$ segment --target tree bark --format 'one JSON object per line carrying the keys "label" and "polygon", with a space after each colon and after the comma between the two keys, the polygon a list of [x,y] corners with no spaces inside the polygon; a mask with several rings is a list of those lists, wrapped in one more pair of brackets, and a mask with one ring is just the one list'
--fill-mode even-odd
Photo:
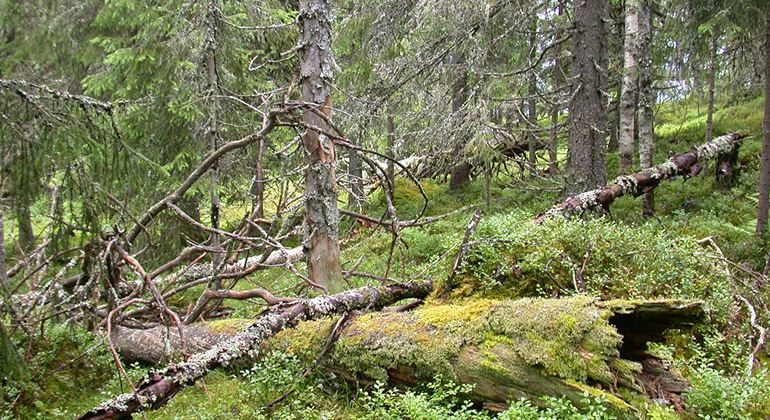
{"label": "tree bark", "polygon": [[[639,87],[639,96],[638,105],[639,109],[638,122],[639,154],[641,168],[652,167],[654,146],[653,115],[654,94],[652,88],[652,58],[651,51],[652,25],[651,0],[640,0],[639,5],[638,45]],[[644,217],[651,217],[655,214],[654,201],[654,191],[649,191],[642,198],[642,209]]]}
{"label": "tree bark", "polygon": [[387,178],[391,185],[395,187],[395,166],[393,162],[396,158],[395,153],[395,125],[393,115],[389,113],[386,120],[386,126],[387,148],[386,154],[390,159],[387,163]]}
{"label": "tree bark", "polygon": [[470,182],[471,165],[464,158],[463,153],[468,139],[464,130],[465,118],[466,114],[464,107],[467,101],[467,74],[463,68],[464,60],[462,53],[454,53],[451,57],[452,62],[455,66],[460,67],[458,76],[452,87],[452,99],[451,108],[453,121],[455,138],[455,146],[452,153],[452,158],[456,163],[450,170],[450,179],[449,190],[455,190]]}
{"label": "tree bark", "polygon": [[623,195],[630,194],[636,197],[648,192],[655,188],[661,180],[679,176],[692,176],[698,173],[706,160],[716,158],[721,154],[728,153],[739,146],[741,138],[746,137],[740,133],[728,133],[683,154],[674,156],[666,162],[650,168],[644,169],[629,175],[623,175],[616,178],[608,185],[573,196],[554,206],[537,217],[535,221],[539,223],[548,218],[557,215],[566,215],[584,212],[584,211],[599,208],[605,212],[609,212],[609,205],[617,198]]}
{"label": "tree bark", "polygon": [[349,157],[349,175],[350,191],[348,199],[348,208],[355,210],[359,210],[364,199],[363,176],[362,163],[357,151],[352,149],[348,151]]}
{"label": "tree bark", "polygon": [[301,0],[298,20],[300,27],[300,56],[302,96],[308,107],[303,111],[302,120],[307,126],[302,136],[308,164],[306,171],[304,245],[308,254],[308,272],[311,279],[333,294],[345,289],[339,255],[339,216],[334,172],[335,154],[333,139],[327,135],[331,130],[325,119],[331,117],[332,99],[330,85],[333,69],[332,57],[331,12],[331,0]]}
{"label": "tree bark", "polygon": [[[528,160],[531,179],[537,176],[537,161],[538,137],[536,132],[537,124],[537,103],[536,99],[537,91],[537,81],[535,69],[529,70],[528,81],[527,116],[529,129],[528,138]],[[530,30],[529,43],[529,65],[534,66],[537,52],[536,48],[538,24],[538,16],[533,16]]]}
{"label": "tree bark", "polygon": [[[210,152],[215,153],[219,147],[219,136],[217,100],[213,98],[218,94],[219,84],[216,67],[217,30],[216,25],[216,7],[212,1],[207,6],[206,18],[205,53],[205,63],[207,75],[207,94],[209,98],[209,109],[207,133]],[[213,229],[219,230],[220,224],[219,166],[217,162],[210,168],[210,222]],[[211,247],[218,250],[221,246],[221,239],[219,233],[211,232]],[[222,253],[216,251],[212,252],[212,266],[216,269],[221,264],[223,257]],[[221,288],[221,283],[218,279],[214,281],[214,288]]]}
{"label": "tree bark", "polygon": [[[551,122],[552,126],[551,136],[549,144],[549,158],[550,162],[549,171],[552,177],[557,175],[558,167],[558,139],[559,135],[558,118],[561,108],[559,104],[560,100],[558,98],[553,101],[551,112]],[[564,76],[562,68],[562,62],[561,58],[562,52],[562,45],[560,42],[556,47],[554,54],[554,92],[559,94],[561,90]],[[561,1],[558,6],[558,15],[562,17],[563,11]],[[562,31],[560,27],[557,31],[557,38],[561,38]]]}
{"label": "tree bark", "polygon": [[639,44],[640,36],[640,22],[643,18],[640,14],[640,10],[643,6],[641,0],[626,0],[625,5],[624,66],[623,80],[620,99],[620,126],[618,138],[619,146],[619,164],[621,173],[627,172],[629,168],[633,166],[634,146],[635,120],[639,82],[639,66],[640,52]]}
{"label": "tree bark", "polygon": [[575,5],[574,15],[575,29],[573,36],[573,49],[575,53],[572,65],[574,83],[573,94],[570,106],[570,122],[569,153],[567,163],[567,184],[564,194],[568,196],[603,185],[606,181],[606,121],[601,90],[601,75],[603,59],[603,39],[604,28],[603,19],[606,15],[606,0],[579,0]]}
{"label": "tree bark", "polygon": [[229,339],[220,342],[209,350],[194,355],[185,362],[172,364],[161,370],[152,370],[139,381],[135,392],[124,394],[106,402],[79,417],[78,420],[95,419],[131,419],[131,414],[149,409],[157,409],[162,406],[184,387],[191,385],[217,367],[226,366],[244,358],[258,356],[261,350],[260,345],[283,329],[292,327],[301,321],[356,310],[377,309],[406,298],[425,298],[432,288],[431,282],[416,282],[407,284],[399,284],[377,287],[368,287],[347,291],[334,295],[299,300],[289,304],[273,306],[267,309],[241,332]]}
{"label": "tree bark", "polygon": [[770,207],[770,8],[768,8],[765,39],[765,93],[764,116],[762,128],[762,150],[761,167],[759,187],[759,194],[758,213],[756,229],[756,234],[761,235],[766,229],[768,214]]}
{"label": "tree bark", "polygon": [[710,54],[710,65],[708,77],[708,92],[706,128],[705,137],[706,142],[710,141],[713,135],[713,120],[714,104],[715,84],[717,65],[717,36],[713,34],[713,36]]}

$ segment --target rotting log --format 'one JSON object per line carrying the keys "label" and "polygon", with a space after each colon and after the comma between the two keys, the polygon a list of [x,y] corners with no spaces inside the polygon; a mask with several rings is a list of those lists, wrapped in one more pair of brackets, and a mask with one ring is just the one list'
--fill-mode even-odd
{"label": "rotting log", "polygon": [[619,176],[608,185],[573,196],[552,207],[537,217],[534,222],[539,223],[546,219],[560,214],[565,215],[578,213],[592,209],[601,208],[604,212],[609,212],[609,206],[617,197],[630,194],[636,197],[654,189],[662,180],[672,178],[676,176],[694,176],[700,171],[702,163],[707,160],[734,153],[745,135],[741,133],[728,133],[689,151],[672,157],[667,162],[626,175]]}
{"label": "rotting log", "polygon": [[[583,405],[584,393],[608,397],[608,409],[621,418],[634,418],[633,409],[615,394],[623,387],[631,392],[677,403],[687,383],[645,352],[647,341],[661,341],[665,330],[687,327],[705,319],[702,301],[602,301],[582,296],[564,299],[477,300],[445,305],[429,304],[411,312],[370,313],[351,318],[323,363],[324,368],[347,380],[365,384],[377,380],[391,384],[409,386],[432,381],[437,375],[461,383],[475,384],[469,398],[489,409],[498,411],[505,409],[509,400],[525,397],[538,404],[542,396],[564,396],[578,406]],[[282,331],[264,345],[263,351],[291,352],[312,363],[325,343],[335,321],[326,319],[299,323],[296,328]],[[143,331],[144,342],[161,342],[161,329]],[[228,325],[223,321],[202,327],[214,334],[223,334]],[[129,340],[117,348],[124,353],[132,348]],[[135,355],[143,355],[142,351],[131,351]],[[244,321],[234,320],[234,326]],[[663,387],[651,386],[663,382]]]}
{"label": "rotting log", "polygon": [[184,362],[170,364],[162,370],[152,370],[138,381],[134,392],[121,395],[104,403],[77,418],[81,420],[90,419],[130,419],[133,413],[149,409],[156,409],[162,406],[184,387],[191,385],[217,367],[225,366],[247,357],[257,357],[260,352],[260,345],[283,329],[292,327],[301,321],[357,310],[378,309],[397,301],[409,298],[424,298],[432,289],[432,282],[415,282],[406,284],[398,284],[376,287],[365,287],[332,295],[300,300],[271,307],[262,312],[257,319],[236,335],[217,344],[209,350],[197,353]]}

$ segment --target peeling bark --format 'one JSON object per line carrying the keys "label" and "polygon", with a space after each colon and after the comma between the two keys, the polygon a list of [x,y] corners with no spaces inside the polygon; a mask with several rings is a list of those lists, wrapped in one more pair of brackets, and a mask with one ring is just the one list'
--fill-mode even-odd
{"label": "peeling bark", "polygon": [[152,370],[139,381],[135,392],[124,394],[106,402],[79,417],[78,420],[95,419],[131,419],[131,414],[149,409],[157,409],[167,402],[184,387],[191,385],[217,367],[225,366],[247,357],[256,357],[260,352],[260,345],[283,329],[292,327],[301,321],[356,310],[379,309],[391,303],[408,298],[424,298],[432,289],[432,282],[416,282],[407,284],[399,284],[377,287],[366,287],[343,292],[335,295],[304,299],[284,305],[277,305],[267,309],[241,332],[232,337],[219,343],[207,351],[195,354],[185,362],[172,364],[161,370]]}
{"label": "peeling bark", "polygon": [[676,155],[664,163],[627,175],[623,175],[616,178],[608,185],[573,196],[554,206],[536,218],[535,222],[539,223],[546,219],[560,214],[567,215],[581,212],[592,209],[600,208],[607,212],[611,203],[620,196],[630,194],[637,197],[654,189],[662,180],[672,178],[679,175],[684,176],[694,176],[700,171],[700,165],[705,161],[733,151],[739,146],[741,139],[746,135],[739,133],[728,133],[683,154]]}
{"label": "peeling bark", "polygon": [[300,77],[303,101],[308,104],[302,115],[302,122],[308,126],[301,136],[308,162],[305,172],[305,239],[303,243],[308,253],[308,271],[310,279],[334,293],[345,289],[339,257],[338,235],[339,221],[334,167],[335,159],[335,147],[333,139],[327,135],[331,130],[325,118],[331,118],[332,95],[330,85],[333,69],[332,61],[331,6],[330,0],[301,0],[298,21],[301,29],[299,42],[302,47],[299,54],[301,70]]}

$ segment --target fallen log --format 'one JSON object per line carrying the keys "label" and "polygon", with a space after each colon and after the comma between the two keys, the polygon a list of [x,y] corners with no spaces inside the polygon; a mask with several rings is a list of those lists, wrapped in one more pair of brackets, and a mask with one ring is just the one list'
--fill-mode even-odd
{"label": "fallen log", "polygon": [[741,133],[728,133],[683,154],[675,155],[666,162],[649,168],[643,169],[632,174],[619,176],[607,185],[569,198],[545,211],[536,218],[534,222],[539,223],[548,218],[558,215],[566,215],[578,213],[592,209],[600,208],[605,212],[609,212],[609,205],[618,197],[629,194],[637,197],[655,188],[662,180],[672,178],[679,175],[684,176],[694,176],[699,172],[704,161],[726,155],[732,155],[745,135]]}
{"label": "fallen log", "polygon": [[138,382],[134,392],[121,395],[107,401],[77,418],[81,420],[90,419],[130,419],[132,413],[161,407],[183,388],[191,385],[217,367],[226,366],[245,357],[256,357],[260,352],[260,345],[283,329],[294,326],[301,321],[356,310],[379,309],[391,303],[408,298],[424,298],[432,289],[432,282],[415,282],[407,284],[398,284],[376,287],[365,287],[332,295],[300,300],[271,307],[262,312],[257,319],[240,332],[231,338],[220,342],[209,350],[195,354],[185,362],[171,364],[161,370],[151,370]]}
{"label": "fallen log", "polygon": [[[414,385],[432,381],[438,375],[457,382],[475,385],[469,397],[489,410],[502,411],[510,400],[525,397],[536,403],[544,396],[564,396],[578,406],[584,405],[584,393],[606,396],[607,408],[620,418],[634,418],[634,409],[615,394],[621,388],[677,403],[687,383],[645,352],[647,341],[664,341],[663,332],[673,328],[683,328],[703,321],[706,316],[701,301],[601,301],[583,296],[563,299],[473,300],[463,303],[444,305],[429,304],[409,313],[371,313],[352,318],[346,324],[333,349],[325,356],[324,368],[350,381],[366,384],[378,380],[394,385]],[[264,350],[294,353],[311,363],[325,344],[335,320],[306,321],[279,333],[265,345]],[[117,349],[146,361],[156,361],[163,346],[157,344],[152,360],[128,340],[118,341],[128,330],[121,330],[113,340],[122,343]],[[220,338],[230,326],[238,327],[243,320],[217,322],[195,328]],[[142,331],[142,342],[161,343],[162,329]]]}

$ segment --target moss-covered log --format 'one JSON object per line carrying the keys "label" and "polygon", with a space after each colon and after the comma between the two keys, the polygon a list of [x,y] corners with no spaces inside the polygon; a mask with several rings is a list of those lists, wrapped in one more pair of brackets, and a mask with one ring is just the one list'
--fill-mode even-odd
{"label": "moss-covered log", "polygon": [[323,296],[311,299],[303,299],[284,304],[276,305],[267,309],[244,329],[232,337],[218,343],[210,349],[193,355],[185,362],[171,364],[162,370],[152,370],[139,381],[134,392],[121,395],[104,403],[81,416],[77,419],[130,419],[133,413],[149,409],[156,409],[163,405],[183,388],[194,383],[213,369],[224,366],[244,358],[258,356],[262,344],[281,330],[291,327],[302,321],[354,310],[377,309],[394,302],[408,298],[424,298],[432,289],[432,284],[428,282],[415,282],[407,284],[399,284],[377,287],[365,287],[328,296]]}
{"label": "moss-covered log", "polygon": [[740,133],[728,133],[683,154],[676,155],[664,163],[627,175],[623,175],[616,178],[608,185],[573,196],[554,206],[536,218],[536,222],[540,222],[547,218],[560,214],[578,213],[587,210],[598,208],[608,211],[610,205],[617,197],[630,194],[637,197],[655,188],[662,180],[672,178],[679,175],[684,176],[691,176],[697,174],[700,170],[702,163],[707,160],[734,153],[744,135]]}
{"label": "moss-covered log", "polygon": [[[611,410],[621,417],[634,417],[632,408],[615,394],[624,387],[634,393],[644,393],[649,383],[667,374],[665,381],[676,385],[655,398],[669,398],[668,392],[681,393],[683,381],[661,368],[654,372],[649,371],[645,352],[646,341],[661,341],[665,330],[687,326],[703,320],[704,314],[701,302],[663,301],[599,301],[585,296],[564,299],[474,300],[463,303],[424,306],[413,312],[365,314],[350,320],[332,350],[325,358],[325,368],[351,381],[367,383],[378,380],[395,385],[414,385],[434,380],[437,375],[462,383],[475,384],[470,398],[493,410],[505,409],[507,401],[523,397],[539,402],[542,395],[565,396],[578,406],[582,405],[585,392],[606,397]],[[266,344],[262,351],[290,352],[312,362],[325,344],[335,320],[301,322],[296,328],[282,331]],[[221,335],[227,324],[218,321],[203,328]],[[152,335],[159,332],[148,331],[142,334]]]}

